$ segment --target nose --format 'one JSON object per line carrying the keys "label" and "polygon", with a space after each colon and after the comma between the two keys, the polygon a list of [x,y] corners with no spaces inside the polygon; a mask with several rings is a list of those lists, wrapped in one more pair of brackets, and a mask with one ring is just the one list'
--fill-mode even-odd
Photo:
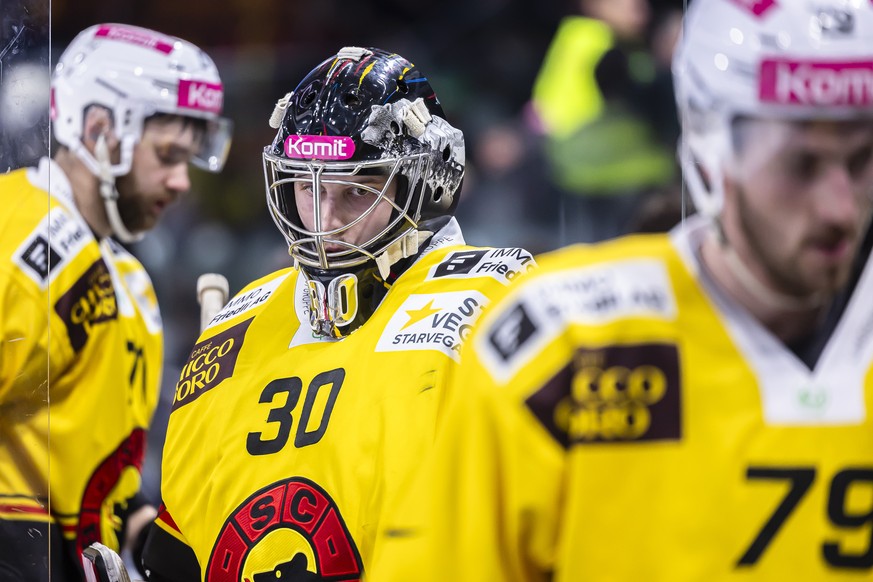
{"label": "nose", "polygon": [[857,180],[845,167],[834,165],[828,172],[827,179],[823,181],[821,189],[816,197],[816,215],[823,224],[843,228],[852,228],[861,211],[860,206],[861,197],[865,194],[861,191],[870,180]]}
{"label": "nose", "polygon": [[342,216],[343,208],[340,200],[336,193],[331,191],[331,189],[322,189],[320,199],[321,197],[319,211],[321,219],[321,230],[326,231],[333,230],[342,226],[345,224]]}
{"label": "nose", "polygon": [[166,184],[165,184],[168,189],[178,194],[182,194],[190,190],[191,185],[188,170],[188,163],[178,163],[172,167],[167,177]]}

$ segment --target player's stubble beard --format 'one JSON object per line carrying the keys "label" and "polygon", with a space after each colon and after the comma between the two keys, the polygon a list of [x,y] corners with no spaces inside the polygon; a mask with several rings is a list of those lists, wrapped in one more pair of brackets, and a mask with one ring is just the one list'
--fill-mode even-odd
{"label": "player's stubble beard", "polygon": [[[748,202],[748,193],[744,187],[737,185],[736,195],[738,223],[748,248],[757,261],[762,265],[770,280],[770,284],[775,284],[775,290],[786,295],[800,299],[805,299],[822,292],[827,296],[834,296],[847,282],[851,266],[852,260],[837,264],[814,275],[814,282],[797,271],[799,264],[782,260],[774,256],[764,238],[763,233],[774,231],[772,223],[756,212]],[[857,250],[857,237],[853,237],[851,242],[853,249],[850,254],[853,258]],[[800,259],[797,254],[794,259]],[[804,251],[802,246],[799,251]]]}
{"label": "player's stubble beard", "polygon": [[116,188],[118,192],[118,198],[116,202],[119,214],[126,228],[133,233],[140,233],[154,226],[154,221],[150,221],[143,197],[136,195],[130,176],[128,175],[116,178]]}

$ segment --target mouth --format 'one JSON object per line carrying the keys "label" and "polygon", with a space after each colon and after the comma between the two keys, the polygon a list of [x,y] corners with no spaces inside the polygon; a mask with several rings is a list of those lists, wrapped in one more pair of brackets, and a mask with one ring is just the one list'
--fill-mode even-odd
{"label": "mouth", "polygon": [[815,252],[830,262],[840,262],[846,260],[851,250],[851,238],[847,236],[842,236],[837,238],[825,239],[813,241],[810,246]]}
{"label": "mouth", "polygon": [[325,243],[324,246],[326,252],[330,253],[343,251],[349,249],[349,247],[342,245],[334,243]]}
{"label": "mouth", "polygon": [[172,204],[174,199],[172,198],[157,199],[152,205],[153,212],[156,216],[162,214],[166,208]]}

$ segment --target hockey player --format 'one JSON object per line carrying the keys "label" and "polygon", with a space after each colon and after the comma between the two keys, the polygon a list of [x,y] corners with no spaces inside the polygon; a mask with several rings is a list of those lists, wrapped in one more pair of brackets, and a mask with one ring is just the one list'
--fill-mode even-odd
{"label": "hockey player", "polygon": [[591,247],[572,247],[540,260],[540,268],[495,301],[465,346],[461,365],[447,384],[447,412],[440,416],[433,457],[413,493],[381,526],[382,547],[371,571],[374,581],[556,580],[561,581],[859,580],[873,577],[873,268],[870,264],[870,224],[873,183],[873,4],[822,0],[814,3],[723,0],[694,0],[673,67],[683,127],[683,168],[699,213],[667,235],[635,236]]}
{"label": "hockey player", "polygon": [[385,506],[406,484],[432,439],[437,403],[445,374],[457,362],[459,348],[492,296],[535,264],[530,254],[519,248],[475,248],[466,246],[453,216],[466,163],[463,134],[449,124],[427,78],[412,62],[384,50],[346,47],[317,66],[278,104],[270,123],[279,132],[263,154],[268,208],[287,242],[296,265],[249,284],[216,315],[194,347],[177,383],[162,464],[163,507],[147,544],[144,562],[152,580],[358,580],[367,566]]}
{"label": "hockey player", "polygon": [[53,160],[42,159],[38,168],[23,169],[0,177],[0,196],[4,210],[0,218],[0,329],[0,579],[22,581],[81,580],[82,550],[95,541],[117,550],[126,535],[129,543],[156,512],[137,497],[145,436],[157,400],[162,361],[162,324],[152,284],[140,263],[113,239],[131,242],[153,227],[166,206],[189,188],[188,163],[193,162],[211,171],[220,170],[230,141],[229,123],[221,118],[222,85],[213,62],[199,48],[181,39],[133,26],[105,24],[83,30],[62,54],[52,80],[53,133],[60,146]]}

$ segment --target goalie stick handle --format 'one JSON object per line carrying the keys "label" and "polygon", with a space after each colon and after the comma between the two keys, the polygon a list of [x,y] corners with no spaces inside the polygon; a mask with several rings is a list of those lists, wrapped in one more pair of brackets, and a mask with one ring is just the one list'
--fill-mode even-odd
{"label": "goalie stick handle", "polygon": [[140,582],[132,581],[121,557],[114,551],[100,543],[95,542],[85,549],[82,556],[82,563],[85,573],[86,582]]}
{"label": "goalie stick handle", "polygon": [[223,275],[216,273],[206,273],[199,277],[197,283],[197,294],[199,303],[201,307],[200,328],[201,333],[216,314],[223,308],[227,301],[229,294],[229,285],[227,280]]}

